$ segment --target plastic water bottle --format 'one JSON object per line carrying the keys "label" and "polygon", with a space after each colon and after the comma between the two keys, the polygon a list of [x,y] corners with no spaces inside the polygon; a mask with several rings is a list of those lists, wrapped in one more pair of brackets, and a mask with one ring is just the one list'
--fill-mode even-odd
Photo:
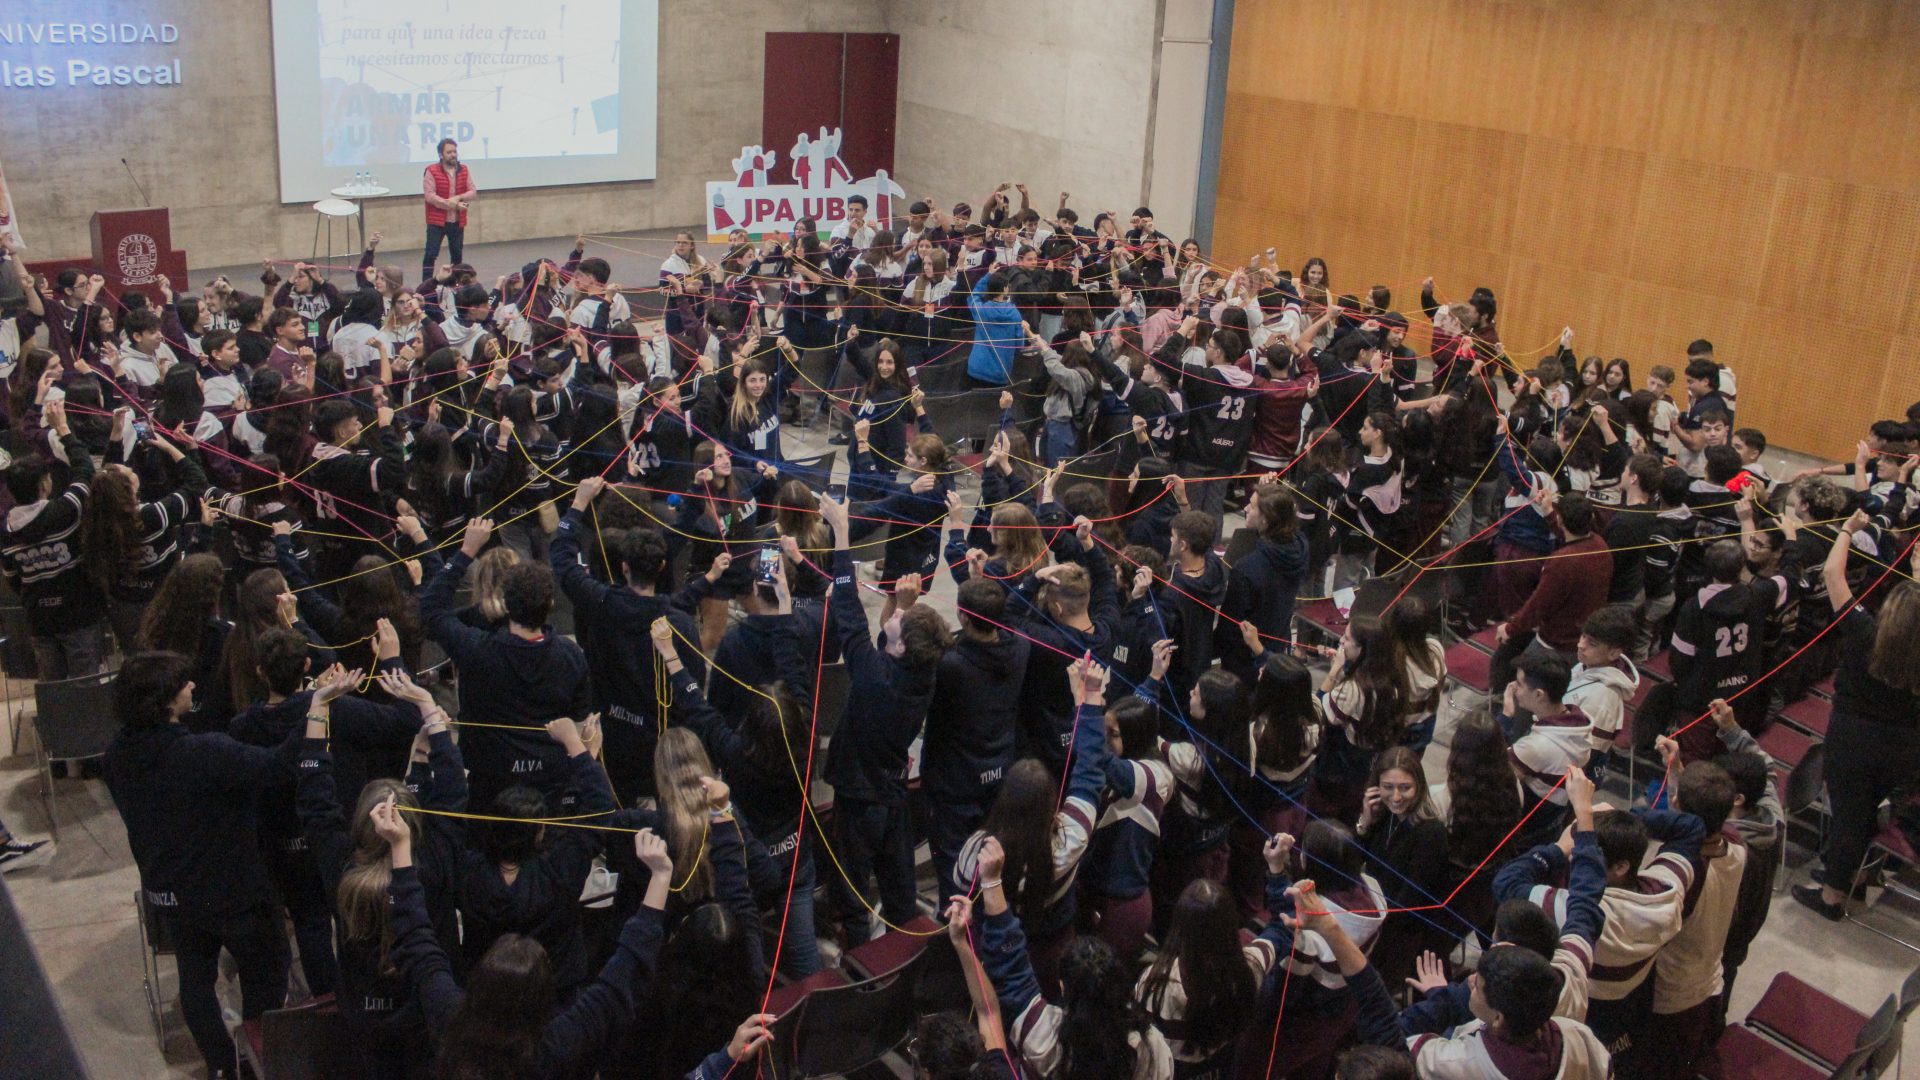
{"label": "plastic water bottle", "polygon": [[361,190],[364,186],[364,172],[360,170],[356,170],[353,179],[353,188],[357,191]]}

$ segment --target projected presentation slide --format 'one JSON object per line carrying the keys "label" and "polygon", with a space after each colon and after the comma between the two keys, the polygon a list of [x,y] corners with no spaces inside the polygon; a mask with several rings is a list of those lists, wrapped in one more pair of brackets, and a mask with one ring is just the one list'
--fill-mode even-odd
{"label": "projected presentation slide", "polygon": [[654,178],[655,166],[658,0],[568,0],[530,5],[523,0],[273,0],[273,32],[282,200],[316,200],[366,174],[398,195],[418,195],[421,169],[436,160],[441,139],[455,139],[481,190]]}

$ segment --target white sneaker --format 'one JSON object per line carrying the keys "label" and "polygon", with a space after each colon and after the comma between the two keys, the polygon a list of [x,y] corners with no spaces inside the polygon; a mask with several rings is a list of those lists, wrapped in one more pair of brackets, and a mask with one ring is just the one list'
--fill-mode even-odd
{"label": "white sneaker", "polygon": [[42,862],[52,855],[54,849],[50,840],[24,842],[16,839],[0,846],[0,873],[9,873],[17,869]]}

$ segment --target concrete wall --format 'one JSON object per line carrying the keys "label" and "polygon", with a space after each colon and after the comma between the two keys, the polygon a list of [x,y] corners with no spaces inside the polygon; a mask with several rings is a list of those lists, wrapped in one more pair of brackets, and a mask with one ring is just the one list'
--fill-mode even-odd
{"label": "concrete wall", "polygon": [[1050,213],[1064,189],[1086,222],[1100,209],[1128,215],[1147,193],[1147,146],[1159,0],[985,0],[964,4],[919,0],[882,0],[885,29],[901,36],[896,176],[911,198],[932,197],[945,208],[964,200],[977,209],[986,192],[1005,180],[1028,183],[1035,208]]}
{"label": "concrete wall", "polygon": [[[268,4],[265,0],[93,0],[83,13],[47,0],[6,0],[1,17],[26,20],[75,18],[177,24],[182,32],[177,46],[89,46],[90,55],[111,49],[113,62],[138,62],[144,54],[179,53],[184,63],[182,87],[0,88],[0,156],[31,258],[80,257],[90,252],[87,220],[93,210],[140,205],[119,158],[125,155],[155,204],[171,208],[174,239],[197,268],[309,252],[314,218],[309,206],[279,204]],[[468,239],[475,242],[682,225],[702,220],[704,182],[725,176],[740,146],[759,141],[763,69],[759,33],[768,30],[872,31],[881,29],[882,0],[661,0],[658,177],[653,181],[485,193],[472,210]],[[419,247],[425,230],[418,196],[368,204],[369,230],[384,231],[392,248]],[[63,63],[71,48],[0,46],[0,58],[18,64]],[[487,176],[475,171],[484,193]]]}

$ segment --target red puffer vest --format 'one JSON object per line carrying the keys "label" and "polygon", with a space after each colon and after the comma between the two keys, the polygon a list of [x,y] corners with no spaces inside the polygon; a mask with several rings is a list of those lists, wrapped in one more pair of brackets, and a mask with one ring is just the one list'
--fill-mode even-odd
{"label": "red puffer vest", "polygon": [[[463,163],[458,166],[456,174],[450,177],[439,161],[426,167],[425,174],[433,183],[436,195],[443,199],[451,199],[461,190],[470,190],[470,186],[464,183],[468,169]],[[429,225],[445,225],[447,221],[447,211],[429,203],[426,207],[426,220]],[[459,211],[457,224],[463,228],[467,223],[467,210]],[[456,183],[461,184],[460,188],[456,189]]]}

